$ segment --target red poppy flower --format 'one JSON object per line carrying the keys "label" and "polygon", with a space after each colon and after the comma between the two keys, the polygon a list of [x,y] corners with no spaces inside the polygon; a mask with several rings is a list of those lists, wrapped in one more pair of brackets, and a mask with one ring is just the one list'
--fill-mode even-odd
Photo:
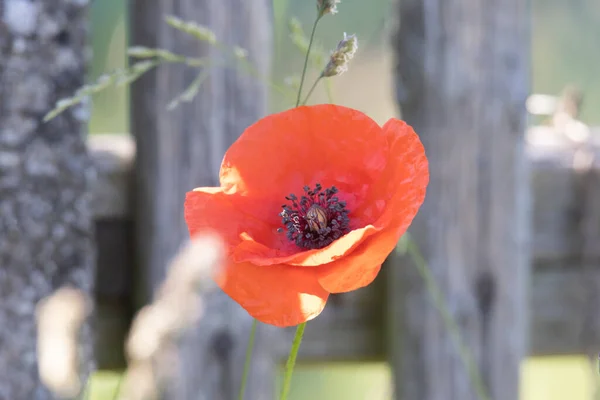
{"label": "red poppy flower", "polygon": [[429,178],[428,165],[423,146],[412,128],[402,121],[391,119],[382,127],[360,111],[334,105],[317,105],[300,107],[266,117],[249,127],[225,154],[220,171],[220,187],[195,189],[187,194],[185,204],[185,217],[191,236],[208,229],[219,232],[227,245],[227,262],[217,280],[221,288],[255,318],[265,323],[283,327],[296,325],[316,317],[323,309],[330,293],[348,292],[369,285],[379,272],[381,265],[412,221],[424,199]]}

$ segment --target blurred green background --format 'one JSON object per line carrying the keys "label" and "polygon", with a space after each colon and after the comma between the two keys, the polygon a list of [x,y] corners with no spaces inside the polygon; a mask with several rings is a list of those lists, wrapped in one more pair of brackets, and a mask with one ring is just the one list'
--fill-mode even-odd
{"label": "blurred green background", "polygon": [[[585,123],[600,125],[600,81],[597,77],[600,64],[600,0],[532,0],[533,16],[532,21],[533,93],[558,94],[566,84],[573,84],[584,90],[585,98],[581,118]],[[344,0],[339,8],[340,12],[334,17],[329,16],[319,25],[318,41],[324,49],[332,49],[342,37],[343,32],[356,33],[359,38],[359,51],[350,71],[333,81],[336,102],[361,109],[377,120],[385,119],[392,113],[396,113],[393,96],[393,82],[391,74],[391,57],[388,50],[388,36],[393,24],[388,19],[393,0]],[[94,60],[91,72],[92,78],[126,64],[125,49],[127,38],[126,0],[104,0],[93,2],[92,9],[93,26],[92,33]],[[273,78],[280,83],[286,76],[299,73],[302,62],[302,54],[289,42],[287,23],[291,16],[297,16],[302,22],[306,31],[310,28],[315,11],[315,1],[297,0],[274,0],[276,24],[276,45]],[[94,98],[94,111],[90,127],[90,132],[128,132],[127,89],[105,91]],[[276,97],[273,101],[273,111],[289,106]],[[324,92],[317,91],[314,102],[325,100]]]}
{"label": "blurred green background", "polygon": [[[533,16],[532,21],[533,93],[558,94],[566,84],[573,84],[584,90],[585,100],[581,119],[590,124],[600,124],[600,80],[596,77],[600,64],[600,0],[532,0]],[[358,34],[359,40],[359,52],[348,73],[333,80],[335,101],[361,110],[380,122],[397,113],[393,97],[392,61],[388,49],[388,35],[393,25],[386,19],[391,7],[391,0],[343,0],[335,17],[328,16],[319,27],[318,42],[326,49],[334,48],[345,32]],[[389,371],[386,365],[380,364],[338,364],[301,367],[293,380],[292,400],[309,399],[383,400],[390,398]],[[590,363],[584,356],[534,358],[524,363],[522,370],[524,381],[521,400],[587,400],[592,398],[595,371],[590,368]],[[127,42],[126,0],[103,0],[92,2],[94,60],[90,79],[126,64],[125,50]],[[298,17],[308,31],[315,12],[315,1],[299,0],[274,0],[276,23],[276,43],[273,78],[280,83],[286,76],[299,73],[303,57],[288,39],[287,20],[292,16]],[[128,133],[128,93],[126,89],[110,89],[96,96],[93,102],[93,115],[89,128],[91,133]],[[108,372],[94,382],[94,400],[108,399],[116,383],[116,375]],[[290,107],[275,96],[272,107],[274,111]],[[318,90],[313,101],[318,102],[326,99],[324,90]]]}

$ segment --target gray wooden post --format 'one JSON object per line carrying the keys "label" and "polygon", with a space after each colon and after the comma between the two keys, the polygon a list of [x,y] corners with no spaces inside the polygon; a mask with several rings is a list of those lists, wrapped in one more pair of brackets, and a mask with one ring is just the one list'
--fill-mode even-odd
{"label": "gray wooden post", "polygon": [[[529,8],[526,0],[489,1],[485,0],[401,0],[398,7],[400,25],[393,42],[396,56],[397,94],[403,116],[421,136],[430,162],[431,179],[425,203],[413,225],[413,232],[437,283],[441,286],[445,301],[477,363],[485,385],[494,400],[518,399],[519,365],[527,350],[529,263],[529,179],[524,151],[526,113],[525,102],[529,89]],[[393,267],[389,298],[394,327],[391,338],[396,398],[415,400],[477,399],[467,372],[413,264]]]}
{"label": "gray wooden post", "polygon": [[[145,301],[164,276],[164,267],[188,235],[183,216],[184,194],[195,187],[218,185],[218,170],[225,150],[245,128],[267,113],[267,89],[262,82],[232,67],[213,67],[198,96],[193,102],[184,104],[172,111],[167,111],[167,104],[195,79],[197,71],[173,66],[160,68],[134,85],[132,89],[132,129],[137,141],[136,180],[136,223],[138,270],[136,280],[139,284],[140,301]],[[132,2],[132,45],[166,48],[171,51],[197,57],[222,57],[221,52],[180,32],[164,23],[164,16],[171,15],[200,23],[212,29],[220,41],[246,49],[250,60],[260,72],[268,76],[271,54],[271,29],[270,0],[138,0]],[[218,293],[208,302],[205,314],[184,346],[182,365],[185,370],[177,399],[229,400],[236,398],[244,361],[247,337],[252,320],[245,311],[222,293]],[[269,399],[273,393],[274,363],[268,338],[273,330],[261,325],[258,330],[258,337],[246,399]]]}
{"label": "gray wooden post", "polygon": [[[63,285],[77,287],[91,297],[95,272],[95,252],[90,190],[93,177],[93,166],[85,144],[85,125],[88,111],[82,107],[72,108],[46,124],[42,120],[43,116],[54,107],[55,101],[73,94],[84,82],[87,59],[85,50],[89,25],[86,1],[68,2],[56,0],[0,0],[0,399],[48,399],[53,398],[40,381],[37,366],[35,306],[39,301]],[[92,369],[92,345],[90,325],[86,325],[82,343],[83,375]]]}

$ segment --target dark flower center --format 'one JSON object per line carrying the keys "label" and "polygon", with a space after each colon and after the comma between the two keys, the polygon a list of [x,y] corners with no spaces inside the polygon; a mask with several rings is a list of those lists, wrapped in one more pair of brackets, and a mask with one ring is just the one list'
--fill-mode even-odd
{"label": "dark flower center", "polygon": [[313,191],[307,186],[303,187],[305,194],[299,199],[295,194],[291,194],[285,198],[292,204],[282,206],[283,210],[280,214],[284,226],[287,231],[287,237],[301,248],[312,249],[323,248],[349,232],[349,217],[345,202],[341,201],[335,195],[338,190],[334,187],[323,190],[320,184],[316,184]]}

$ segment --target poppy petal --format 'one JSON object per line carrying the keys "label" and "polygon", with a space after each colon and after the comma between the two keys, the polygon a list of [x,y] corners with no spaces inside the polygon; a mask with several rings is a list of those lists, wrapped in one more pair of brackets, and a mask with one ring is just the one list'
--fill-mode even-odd
{"label": "poppy petal", "polygon": [[317,267],[318,279],[323,288],[331,293],[340,293],[352,291],[368,285],[375,279],[380,270],[382,264],[396,245],[401,235],[396,231],[392,229],[388,229],[368,239],[364,242],[355,250],[345,257],[335,262]]}
{"label": "poppy petal", "polygon": [[196,189],[187,193],[184,206],[184,217],[191,236],[208,229],[217,231],[222,237],[229,251],[233,251],[233,249],[248,238],[252,238],[276,248],[285,249],[293,246],[285,239],[285,235],[273,235],[277,228],[270,225],[264,221],[244,212],[248,207],[244,199],[236,194],[225,194],[221,188],[205,187]]}
{"label": "poppy petal", "polygon": [[315,269],[310,269],[281,265],[274,265],[266,267],[254,265],[250,263],[236,263],[230,262],[216,281],[225,293],[244,308],[252,317],[264,323],[280,327],[294,326],[312,319],[319,315],[325,306],[329,293],[318,283]]}
{"label": "poppy petal", "polygon": [[259,211],[261,220],[268,216],[270,223],[280,223],[279,213],[286,196],[292,193],[300,196],[304,186],[313,186],[319,182],[324,188],[336,186],[340,193],[345,193],[349,208],[353,208],[363,201],[371,184],[378,179],[385,167],[388,154],[387,137],[379,125],[363,113],[346,107],[328,104],[312,106],[303,106],[265,117],[246,129],[240,137],[228,150],[221,165],[220,182],[226,192],[232,190],[244,196],[268,199]]}
{"label": "poppy petal", "polygon": [[285,234],[276,232],[277,228],[271,226],[256,218],[241,211],[246,208],[240,202],[237,196],[224,194],[219,188],[198,188],[186,194],[184,212],[189,231],[192,236],[206,229],[217,230],[222,236],[231,254],[232,260],[236,262],[251,262],[257,265],[263,265],[286,264],[304,266],[315,266],[331,262],[343,256],[353,249],[365,239],[380,230],[371,225],[351,232],[323,249],[302,251],[286,238]]}
{"label": "poppy petal", "polygon": [[380,217],[385,210],[389,209],[391,205],[401,213],[410,214],[417,212],[424,199],[429,179],[428,163],[424,148],[418,136],[412,128],[403,121],[396,119],[390,119],[383,127],[384,132],[387,136],[390,150],[390,156],[386,168],[381,175],[379,180],[372,185],[366,199],[354,212],[359,215],[376,216]]}
{"label": "poppy petal", "polygon": [[232,255],[233,259],[237,262],[251,262],[258,265],[287,264],[296,266],[313,267],[329,263],[338,259],[351,252],[365,240],[380,231],[383,227],[377,227],[373,225],[368,226],[358,229],[352,231],[325,247],[320,249],[314,249],[297,252],[297,247],[296,253],[267,246],[255,240],[249,236],[244,236],[242,242],[233,250]]}
{"label": "poppy petal", "polygon": [[205,187],[207,188],[198,188],[186,193],[184,208],[184,216],[190,235],[193,236],[207,229],[214,229],[219,233],[226,244],[229,248],[239,242],[238,235],[238,226],[237,222],[240,221],[240,216],[228,199],[222,192],[220,188]]}
{"label": "poppy petal", "polygon": [[396,223],[403,226],[401,234],[407,229],[423,201],[428,180],[428,167],[424,149],[417,135],[411,127],[404,122],[396,119],[390,119],[383,128],[386,139],[385,147],[390,149],[390,158],[378,181],[373,184],[364,203],[351,213],[351,219],[360,219],[364,221],[375,220],[372,224],[356,229],[322,249],[295,251],[285,244],[285,239],[281,240],[279,247],[269,246],[252,237],[248,237],[234,250],[233,257],[238,262],[251,262],[259,265],[286,264],[311,267],[331,263],[353,252],[361,243],[390,225],[398,213],[404,217]]}
{"label": "poppy petal", "polygon": [[385,201],[385,209],[375,225],[388,227],[367,239],[355,250],[341,260],[318,268],[319,282],[328,292],[335,293],[351,291],[367,285],[375,278],[383,262],[395,247],[399,239],[407,230],[424,200],[429,177],[428,164],[423,146],[413,129],[401,120],[391,119],[383,127],[391,142],[392,156],[381,181],[374,185],[370,198],[375,207],[378,199]]}

